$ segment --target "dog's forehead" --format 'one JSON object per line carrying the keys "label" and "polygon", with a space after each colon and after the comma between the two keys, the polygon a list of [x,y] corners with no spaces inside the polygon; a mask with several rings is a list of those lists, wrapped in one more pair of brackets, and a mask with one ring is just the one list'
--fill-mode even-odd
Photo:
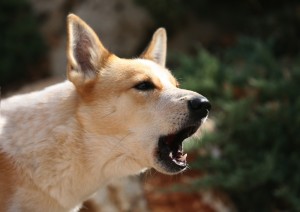
{"label": "dog's forehead", "polygon": [[148,60],[142,59],[137,59],[137,62],[141,64],[146,68],[143,69],[147,69],[147,73],[150,74],[150,77],[154,77],[159,79],[161,84],[165,87],[167,87],[172,86],[172,87],[177,85],[177,81],[176,80],[170,72],[170,71],[163,67],[159,65],[154,62]]}
{"label": "dog's forehead", "polygon": [[158,83],[157,87],[172,87],[177,86],[178,83],[175,78],[168,69],[165,68],[152,61],[145,59],[137,58],[139,59],[123,59],[117,58],[119,59],[114,59],[110,65],[110,69],[114,72],[118,72],[118,74],[114,75],[123,78],[122,80],[138,82],[143,81],[151,81],[156,84]]}

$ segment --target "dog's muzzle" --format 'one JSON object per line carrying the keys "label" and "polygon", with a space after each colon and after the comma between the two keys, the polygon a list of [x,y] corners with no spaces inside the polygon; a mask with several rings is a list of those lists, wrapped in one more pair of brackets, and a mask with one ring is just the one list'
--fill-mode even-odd
{"label": "dog's muzzle", "polygon": [[173,174],[178,173],[186,169],[187,165],[187,160],[186,162],[187,155],[183,151],[182,142],[187,138],[194,134],[198,129],[207,116],[211,108],[209,101],[205,97],[198,95],[200,96],[193,97],[187,100],[187,105],[189,113],[189,118],[187,122],[177,131],[173,133],[166,135],[160,136],[157,149],[155,155],[157,162],[160,167],[159,171],[169,174]]}

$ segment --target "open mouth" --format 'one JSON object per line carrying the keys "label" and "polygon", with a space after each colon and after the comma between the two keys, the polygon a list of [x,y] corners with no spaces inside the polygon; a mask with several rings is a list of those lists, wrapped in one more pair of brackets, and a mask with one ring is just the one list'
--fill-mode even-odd
{"label": "open mouth", "polygon": [[192,135],[196,132],[200,125],[196,125],[198,126],[193,126],[185,128],[175,133],[164,136],[162,136],[159,138],[157,155],[159,163],[161,164],[168,173],[174,173],[182,171],[187,167],[187,163],[186,158],[187,158],[187,154],[183,152],[183,148],[182,143],[184,140]]}

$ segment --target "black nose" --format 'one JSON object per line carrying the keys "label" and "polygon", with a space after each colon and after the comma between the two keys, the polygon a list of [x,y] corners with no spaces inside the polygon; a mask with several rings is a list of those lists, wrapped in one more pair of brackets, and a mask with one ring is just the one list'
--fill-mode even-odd
{"label": "black nose", "polygon": [[200,116],[202,118],[206,117],[211,108],[211,105],[208,100],[204,97],[194,97],[189,100],[188,101],[188,105],[189,111],[193,114]]}

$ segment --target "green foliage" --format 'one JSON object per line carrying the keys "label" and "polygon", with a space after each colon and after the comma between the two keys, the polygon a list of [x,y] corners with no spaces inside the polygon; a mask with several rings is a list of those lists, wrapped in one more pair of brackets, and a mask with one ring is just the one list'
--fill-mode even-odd
{"label": "green foliage", "polygon": [[179,72],[184,73],[182,86],[195,89],[210,99],[215,110],[212,112],[216,120],[216,130],[210,134],[206,134],[200,143],[200,147],[205,149],[208,154],[200,156],[192,166],[207,173],[206,177],[191,182],[190,189],[196,189],[200,187],[214,187],[226,191],[232,198],[236,204],[239,211],[300,211],[300,153],[300,133],[299,129],[300,123],[300,57],[290,58],[275,58],[272,42],[263,42],[257,39],[242,38],[236,46],[225,52],[221,60],[201,49],[198,55],[192,58],[183,58],[179,64]]}
{"label": "green foliage", "polygon": [[0,37],[0,63],[1,85],[8,84],[14,80],[23,78],[26,74],[26,71],[31,64],[39,60],[45,54],[45,46],[37,30],[37,23],[29,4],[26,0],[2,0],[0,3],[0,26],[1,30]]}
{"label": "green foliage", "polygon": [[192,90],[200,92],[200,91],[205,93],[209,95],[217,95],[216,91],[218,90],[220,80],[218,79],[219,75],[219,70],[221,65],[219,60],[211,55],[203,49],[200,49],[197,55],[193,58],[186,55],[180,55],[180,57],[175,55],[171,56],[171,60],[178,61],[176,60],[180,59],[180,64],[178,64],[175,73],[182,87]]}

